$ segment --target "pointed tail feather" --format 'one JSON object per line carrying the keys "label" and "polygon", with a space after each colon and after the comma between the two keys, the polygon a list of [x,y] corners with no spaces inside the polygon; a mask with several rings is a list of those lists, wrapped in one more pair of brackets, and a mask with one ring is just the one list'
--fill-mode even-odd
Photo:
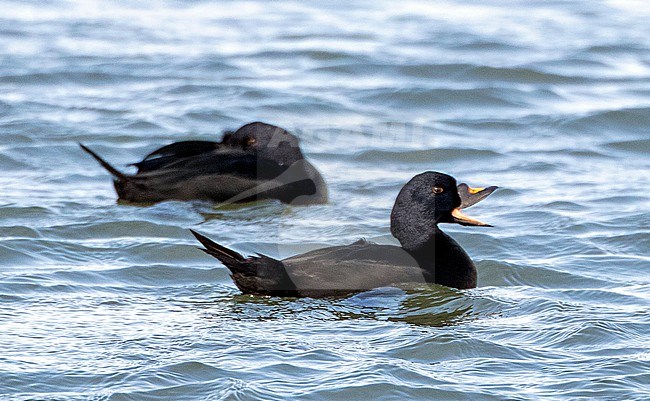
{"label": "pointed tail feather", "polygon": [[79,143],[80,147],[94,158],[103,167],[116,178],[123,181],[128,179],[128,176],[118,170],[111,165],[98,155],[83,144]]}
{"label": "pointed tail feather", "polygon": [[236,252],[223,246],[218,244],[193,230],[189,230],[205,248],[199,248],[208,254],[218,259],[230,270],[232,278],[235,284],[243,293],[261,295],[290,296],[298,296],[297,288],[289,276],[282,261],[271,258],[261,254],[247,258]]}
{"label": "pointed tail feather", "polygon": [[218,259],[227,267],[232,270],[233,267],[237,267],[245,258],[239,253],[216,243],[208,238],[190,229],[190,231],[195,237],[205,248],[201,250]]}

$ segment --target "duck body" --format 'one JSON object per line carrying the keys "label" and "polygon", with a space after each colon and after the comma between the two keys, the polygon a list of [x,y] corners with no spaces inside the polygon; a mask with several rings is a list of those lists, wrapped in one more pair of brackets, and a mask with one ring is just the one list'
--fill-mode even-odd
{"label": "duck body", "polygon": [[132,163],[139,169],[136,174],[130,175],[122,173],[85,146],[81,145],[84,150],[90,154],[113,175],[115,187],[119,200],[137,203],[149,203],[167,200],[207,200],[217,202],[247,202],[266,199],[277,199],[283,202],[298,204],[323,203],[327,201],[327,188],[324,180],[316,168],[303,157],[296,137],[281,128],[267,124],[256,122],[244,126],[234,132],[227,133],[221,142],[199,141],[184,141],[167,145],[151,153],[138,163]]}
{"label": "duck body", "polygon": [[[347,245],[322,248],[280,260],[263,255],[244,257],[196,232],[191,231],[204,247],[205,252],[219,259],[230,271],[234,282],[242,292],[250,294],[301,297],[318,297],[342,295],[388,286],[399,286],[407,284],[438,284],[459,289],[475,288],[477,284],[477,270],[469,256],[457,242],[437,227],[437,222],[453,222],[468,225],[487,225],[460,214],[455,217],[446,215],[461,204],[454,180],[447,183],[446,188],[452,209],[445,213],[445,201],[438,202],[438,212],[425,205],[421,209],[417,199],[421,194],[425,201],[436,197],[420,193],[421,188],[410,183],[402,189],[391,215],[391,230],[402,246],[376,244],[363,240]],[[427,173],[425,187],[441,174]]]}
{"label": "duck body", "polygon": [[[399,246],[377,244],[363,240],[347,245],[322,248],[282,260],[278,260],[262,255],[245,258],[241,256],[232,260],[221,257],[222,263],[231,270],[234,282],[243,293],[259,295],[302,297],[321,297],[341,295],[365,291],[381,287],[421,284],[438,284],[459,289],[467,289],[476,287],[477,269],[466,252],[452,238],[441,232],[430,251],[414,255]],[[206,248],[206,252],[216,257],[221,256],[215,249],[212,241],[194,232]]]}
{"label": "duck body", "polygon": [[327,198],[324,181],[315,167],[305,160],[300,160],[289,166],[280,165],[275,161],[259,157],[255,154],[238,149],[228,149],[218,148],[213,151],[179,159],[160,168],[144,171],[124,179],[114,180],[114,185],[120,200],[132,202],[157,202],[169,199],[180,200],[205,200],[217,202],[248,202],[269,199],[276,199],[285,203],[304,204],[325,202]]}

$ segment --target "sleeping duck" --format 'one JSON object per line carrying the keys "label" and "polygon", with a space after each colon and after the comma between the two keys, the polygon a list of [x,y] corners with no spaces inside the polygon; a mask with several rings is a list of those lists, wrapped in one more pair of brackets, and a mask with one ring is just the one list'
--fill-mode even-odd
{"label": "sleeping duck", "polygon": [[232,279],[241,291],[248,294],[297,297],[318,297],[343,295],[379,287],[418,283],[438,284],[459,289],[475,288],[477,284],[477,270],[471,259],[459,244],[437,226],[441,223],[455,223],[467,226],[490,226],[463,214],[461,208],[472,206],[492,193],[498,187],[472,188],[464,184],[458,185],[453,177],[439,172],[426,172],[413,177],[399,192],[391,214],[391,232],[402,246],[374,244],[363,239],[349,245],[327,247],[280,260],[263,255],[245,257],[237,252],[219,244],[196,232],[191,231],[203,246],[202,250],[220,260],[230,271]]}
{"label": "sleeping duck", "polygon": [[279,127],[260,122],[254,122],[245,125],[233,132],[227,132],[220,142],[204,141],[187,141],[177,142],[160,148],[147,155],[142,161],[131,164],[138,169],[137,174],[127,174],[118,170],[82,143],[80,147],[98,161],[114,177],[114,185],[120,201],[152,203],[167,200],[206,200],[223,203],[247,202],[266,199],[276,199],[286,203],[299,204],[326,203],[328,197],[326,184],[318,170],[305,159],[296,136]]}

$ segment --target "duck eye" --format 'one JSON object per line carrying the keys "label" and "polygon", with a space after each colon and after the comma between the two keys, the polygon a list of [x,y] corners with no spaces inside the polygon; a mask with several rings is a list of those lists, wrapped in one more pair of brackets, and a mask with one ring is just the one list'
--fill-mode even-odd
{"label": "duck eye", "polygon": [[432,186],[432,192],[435,194],[439,194],[443,192],[444,192],[444,188],[438,186],[434,186],[433,188]]}

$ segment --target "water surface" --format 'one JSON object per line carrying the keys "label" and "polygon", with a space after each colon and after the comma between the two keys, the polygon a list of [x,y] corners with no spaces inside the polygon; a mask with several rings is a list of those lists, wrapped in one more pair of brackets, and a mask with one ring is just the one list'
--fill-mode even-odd
{"label": "water surface", "polygon": [[[0,395],[7,400],[196,400],[372,399],[449,400],[647,399],[650,390],[650,304],[648,187],[650,142],[650,10],[641,1],[554,2],[376,2],[357,6],[344,2],[251,1],[205,2],[156,2],[54,1],[4,1],[0,29]],[[408,290],[380,289],[346,298],[291,300],[242,296],[221,265],[196,249],[189,227],[242,251],[287,256],[321,246],[349,243],[360,237],[393,244],[387,221],[395,195],[410,177],[425,170],[444,171],[471,185],[499,185],[502,189],[471,210],[476,217],[496,225],[492,228],[446,227],[477,263],[480,288],[464,292],[438,287]],[[181,139],[218,139],[222,131],[258,119],[293,130],[330,185],[330,204],[288,208],[272,201],[243,208],[216,209],[206,202],[165,202],[143,208],[117,204],[108,175],[76,145],[82,141],[119,166],[134,162],[160,145]]]}

